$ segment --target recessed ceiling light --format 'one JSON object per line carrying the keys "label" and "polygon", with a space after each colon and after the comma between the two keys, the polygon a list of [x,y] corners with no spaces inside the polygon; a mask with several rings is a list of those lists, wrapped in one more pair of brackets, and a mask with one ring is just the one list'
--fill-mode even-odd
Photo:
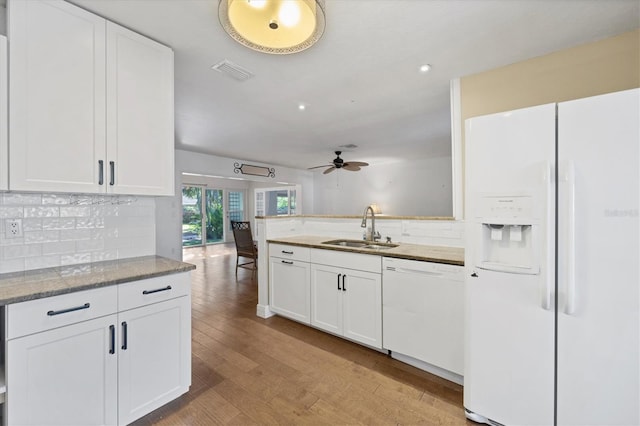
{"label": "recessed ceiling light", "polygon": [[431,69],[431,65],[429,64],[425,64],[421,66],[420,65],[419,71],[422,73],[426,73],[430,71]]}
{"label": "recessed ceiling light", "polygon": [[302,103],[301,102],[298,106],[298,108],[300,111],[304,111],[306,109],[306,105]]}

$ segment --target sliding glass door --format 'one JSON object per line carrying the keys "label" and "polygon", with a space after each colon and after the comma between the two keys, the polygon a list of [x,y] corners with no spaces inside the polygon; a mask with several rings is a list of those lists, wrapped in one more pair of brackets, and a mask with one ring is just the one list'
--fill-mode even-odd
{"label": "sliding glass door", "polygon": [[206,219],[205,223],[206,235],[206,244],[218,243],[224,241],[224,231],[223,220],[224,216],[223,205],[223,190],[219,189],[205,189],[205,211]]}
{"label": "sliding glass door", "polygon": [[203,241],[202,234],[202,225],[203,221],[202,208],[202,187],[192,186],[183,186],[182,191],[182,199],[183,215],[182,226],[182,245],[187,246],[202,245]]}
{"label": "sliding glass door", "polygon": [[192,246],[233,241],[233,236],[230,225],[231,220],[244,221],[244,191],[235,191],[219,189],[213,189],[202,186],[190,185],[184,185],[182,190],[183,216],[182,234],[183,246]]}

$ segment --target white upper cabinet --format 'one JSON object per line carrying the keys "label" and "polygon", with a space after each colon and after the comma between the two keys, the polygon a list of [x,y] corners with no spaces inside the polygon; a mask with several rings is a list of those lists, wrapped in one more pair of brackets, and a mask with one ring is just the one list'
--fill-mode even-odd
{"label": "white upper cabinet", "polygon": [[10,47],[9,70],[10,121],[9,128],[10,152],[10,190],[99,192],[99,160],[104,162],[106,132],[105,123],[105,31],[106,23],[104,19],[62,1],[14,1],[8,2],[8,35]]}
{"label": "white upper cabinet", "polygon": [[174,130],[173,51],[169,48],[111,22],[107,22],[107,65],[106,78],[107,100],[107,151],[109,159],[109,192],[122,194],[172,195],[174,190]]}
{"label": "white upper cabinet", "polygon": [[8,3],[9,77],[9,190],[160,195],[173,195],[173,187],[173,52],[169,48],[111,23],[100,17],[61,0],[12,1]]}
{"label": "white upper cabinet", "polygon": [[8,130],[7,121],[8,117],[8,113],[7,109],[8,105],[7,89],[8,79],[7,56],[7,37],[0,35],[0,191],[8,190],[8,146],[7,142]]}

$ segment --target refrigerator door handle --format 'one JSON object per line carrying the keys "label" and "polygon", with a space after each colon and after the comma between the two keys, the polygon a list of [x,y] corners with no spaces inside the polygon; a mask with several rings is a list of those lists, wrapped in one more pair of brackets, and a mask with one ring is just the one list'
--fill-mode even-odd
{"label": "refrigerator door handle", "polygon": [[562,218],[564,222],[565,249],[564,274],[566,302],[563,310],[565,314],[570,315],[574,314],[576,310],[576,293],[575,270],[575,172],[575,167],[573,161],[568,161],[566,165],[566,169],[563,175],[563,180],[566,186],[565,205],[565,210]]}
{"label": "refrigerator door handle", "polygon": [[[546,310],[552,310],[552,293],[554,285],[554,269],[550,266],[554,264],[553,253],[554,236],[551,227],[547,225],[547,256],[545,268],[542,270],[546,270],[546,277],[542,279],[541,298],[541,307]],[[554,185],[553,176],[553,167],[551,161],[544,161],[542,177],[545,194],[545,210],[547,217],[546,223],[549,224],[553,222],[553,189]]]}

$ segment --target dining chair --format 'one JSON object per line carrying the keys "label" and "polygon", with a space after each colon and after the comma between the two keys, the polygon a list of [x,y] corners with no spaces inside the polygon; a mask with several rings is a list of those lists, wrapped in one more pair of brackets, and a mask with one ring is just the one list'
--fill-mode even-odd
{"label": "dining chair", "polygon": [[[258,251],[255,243],[253,239],[250,222],[246,221],[231,221],[231,226],[233,231],[237,254],[236,265],[236,277],[237,279],[238,268],[240,267],[252,270],[252,278],[253,278],[257,269],[257,265]],[[240,264],[240,257],[246,258],[252,260]]]}

